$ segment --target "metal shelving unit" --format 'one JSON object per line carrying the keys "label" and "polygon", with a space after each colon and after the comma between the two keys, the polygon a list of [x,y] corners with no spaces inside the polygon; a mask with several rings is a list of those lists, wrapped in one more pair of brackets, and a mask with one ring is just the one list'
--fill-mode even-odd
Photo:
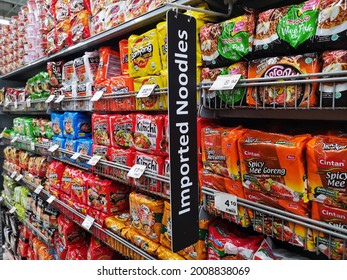
{"label": "metal shelving unit", "polygon": [[[94,222],[92,226],[88,231],[103,242],[118,252],[125,257],[136,260],[140,260],[144,259],[151,260],[155,260],[156,258],[137,247],[133,244],[129,242],[125,239],[117,235],[111,231],[105,228],[101,225],[95,222]],[[85,220],[86,216],[82,214],[60,200],[55,198],[52,204],[58,209],[60,213],[66,216],[80,226],[82,226],[83,221]],[[20,181],[22,183],[32,191],[34,191],[38,186],[27,180],[23,177]],[[51,195],[47,190],[43,189],[40,194],[44,194],[46,197],[50,197]],[[5,168],[3,170],[9,174],[13,173],[9,170]]]}
{"label": "metal shelving unit", "polygon": [[[319,73],[271,78],[245,79],[241,80],[236,84],[235,89],[244,89],[245,93],[241,105],[235,104],[232,97],[232,102],[226,102],[225,100],[233,95],[233,91],[219,91],[218,93],[209,90],[213,83],[204,83],[200,84],[201,104],[200,113],[202,117],[213,118],[249,118],[278,119],[323,120],[332,120],[343,121],[347,120],[347,114],[343,114],[347,109],[346,107],[336,107],[334,103],[328,107],[323,107],[322,92],[321,87],[327,83],[332,84],[333,91],[333,100],[335,100],[336,90],[338,83],[347,82],[347,70],[334,73]],[[312,106],[308,103],[303,107],[299,106],[302,88],[304,86],[312,87],[312,84],[316,84],[319,94],[318,102],[317,106]],[[270,104],[267,103],[268,100],[265,91],[272,91],[276,94],[276,90],[281,89],[286,93],[290,86],[290,90],[294,90],[294,97],[293,104],[288,104],[285,100],[283,104],[278,104],[274,98]],[[248,106],[244,105],[247,92],[255,97],[255,106]],[[306,99],[310,99],[310,94],[316,94],[310,92]]]}
{"label": "metal shelving unit", "polygon": [[[61,60],[88,50],[92,50],[99,47],[101,44],[116,38],[120,38],[127,35],[132,32],[160,21],[165,16],[166,12],[172,9],[169,5],[164,5],[154,10],[144,14],[137,18],[119,25],[119,26],[113,28],[91,37],[77,44],[62,50],[56,53],[40,59],[22,67],[10,73],[0,76],[2,80],[8,79],[25,80],[31,77],[33,72],[37,72],[44,67],[48,61],[54,61]],[[199,0],[177,0],[175,3],[183,5],[194,5],[200,2]]]}

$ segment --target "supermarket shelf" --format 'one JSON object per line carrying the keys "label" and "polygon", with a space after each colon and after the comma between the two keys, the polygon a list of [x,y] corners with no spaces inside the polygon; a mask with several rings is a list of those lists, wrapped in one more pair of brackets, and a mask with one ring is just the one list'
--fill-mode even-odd
{"label": "supermarket shelf", "polygon": [[[51,240],[41,233],[41,231],[32,225],[29,220],[18,217],[19,220],[28,228],[29,228],[32,233],[38,238],[46,244],[46,245],[51,246]],[[14,206],[6,199],[3,199],[3,204],[9,209],[10,209]]]}
{"label": "supermarket shelf", "polygon": [[[98,238],[106,244],[124,256],[133,259],[143,259],[154,260],[155,258],[140,249],[131,243],[115,234],[111,231],[104,228],[100,225],[98,223],[94,222],[89,232]],[[59,211],[62,214],[73,220],[76,223],[81,226],[86,216],[80,213],[73,208],[56,198],[52,203]],[[34,191],[37,187],[36,185],[22,177],[21,182],[31,190]],[[44,189],[40,192],[48,197],[52,195],[46,190]],[[7,169],[3,169],[10,175],[11,171]]]}
{"label": "supermarket shelf", "polygon": [[[135,19],[124,23],[118,26],[113,28],[91,37],[77,44],[62,50],[55,54],[49,55],[48,57],[44,57],[28,65],[22,67],[10,73],[0,76],[1,80],[10,79],[25,80],[44,67],[48,61],[53,61],[60,60],[75,54],[91,49],[99,47],[101,44],[116,38],[127,35],[132,32],[159,21],[163,19],[167,11],[171,10],[172,8],[166,5],[164,5]],[[179,0],[175,3],[183,5],[195,5],[201,1],[195,0]]]}
{"label": "supermarket shelf", "polygon": [[[345,114],[347,107],[339,107],[335,106],[335,97],[339,83],[347,83],[347,70],[334,73],[314,73],[310,74],[281,77],[246,79],[241,80],[235,85],[235,89],[248,91],[255,99],[255,106],[244,106],[245,100],[241,100],[241,105],[235,104],[232,97],[233,93],[230,91],[221,91],[215,92],[209,90],[213,83],[201,83],[200,88],[201,102],[200,115],[209,118],[250,118],[279,119],[325,120],[332,120],[343,121],[347,120],[347,114]],[[300,100],[304,99],[303,90],[307,87],[311,87],[315,83],[319,94],[317,106],[310,106],[309,102],[304,106],[299,106]],[[321,92],[321,88],[326,84],[330,84],[333,94],[334,100],[329,107],[323,106],[323,101]],[[293,97],[291,101],[285,101],[281,104],[276,103],[276,101],[265,95],[266,91],[270,95],[271,92],[276,93],[277,90],[283,90],[283,95],[289,94]],[[231,102],[225,102],[228,98]]]}
{"label": "supermarket shelf", "polygon": [[[343,248],[341,252],[342,256],[342,260],[346,258],[347,249],[346,245],[347,241],[347,229],[339,228],[331,225],[287,212],[264,205],[256,203],[237,197],[237,207],[242,206],[247,210],[251,210],[253,214],[252,222],[254,230],[256,230],[256,222],[262,221],[261,230],[267,234],[280,240],[296,246],[293,233],[291,240],[287,240],[284,235],[284,230],[280,236],[275,234],[273,225],[274,221],[280,220],[280,224],[284,225],[286,221],[292,223],[293,228],[297,225],[304,227],[307,235],[308,232],[316,231],[320,234],[321,233],[327,235],[329,241],[328,248],[328,257],[331,258],[332,247],[333,245],[332,238],[337,238],[342,240],[343,244]],[[213,214],[238,224],[240,223],[239,217],[219,210],[214,207],[214,202],[216,195],[222,193],[220,192],[206,187],[202,187],[202,192],[204,196],[204,208],[211,214]],[[272,220],[272,232],[266,232],[265,225],[265,217]],[[319,248],[317,245],[316,254],[320,254]],[[307,249],[306,244],[303,249]]]}
{"label": "supermarket shelf", "polygon": [[23,102],[18,102],[15,104],[14,102],[10,102],[6,104],[2,104],[0,107],[2,113],[17,115],[24,115],[22,114],[29,115],[38,115],[47,114],[47,110],[49,107],[47,103],[45,103],[46,99],[47,98],[43,99],[31,100],[30,105],[25,101]]}

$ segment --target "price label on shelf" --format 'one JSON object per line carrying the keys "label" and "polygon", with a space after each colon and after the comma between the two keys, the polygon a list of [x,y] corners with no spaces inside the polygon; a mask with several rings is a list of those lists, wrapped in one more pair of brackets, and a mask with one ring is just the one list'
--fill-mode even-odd
{"label": "price label on shelf", "polygon": [[23,177],[22,173],[21,175],[20,173],[15,179],[15,181],[19,182]]}
{"label": "price label on shelf", "polygon": [[37,188],[33,191],[35,192],[33,193],[40,194],[44,187],[41,185],[37,186]]}
{"label": "price label on shelf", "polygon": [[16,137],[12,138],[11,143],[15,143],[19,138],[19,136],[14,136]]}
{"label": "price label on shelf", "polygon": [[56,95],[50,95],[45,101],[45,103],[50,103],[54,100],[55,96]]}
{"label": "price label on shelf", "polygon": [[236,75],[222,75],[218,76],[216,80],[213,84],[209,90],[211,91],[220,90],[232,90],[238,82],[240,80],[241,76],[240,74]]}
{"label": "price label on shelf", "polygon": [[12,179],[16,176],[17,172],[15,171],[10,175],[10,179],[11,177]]}
{"label": "price label on shelf", "polygon": [[48,151],[53,153],[54,152],[59,149],[60,146],[57,144],[56,144],[52,146],[48,149]]}
{"label": "price label on shelf", "polygon": [[238,213],[237,202],[237,198],[236,196],[225,193],[218,193],[216,194],[215,195],[215,205],[216,209],[220,210],[220,211],[234,215],[235,215]]}
{"label": "price label on shelf", "polygon": [[10,102],[7,98],[4,104],[4,107],[8,107],[10,103]]}
{"label": "price label on shelf", "polygon": [[71,159],[76,160],[80,157],[81,154],[78,152],[74,153],[71,157]]}
{"label": "price label on shelf", "polygon": [[60,95],[54,102],[55,103],[61,103],[65,97],[64,95]]}
{"label": "price label on shelf", "polygon": [[47,199],[47,203],[51,204],[55,199],[55,196],[51,195],[53,196],[51,196]]}
{"label": "price label on shelf", "polygon": [[31,106],[31,99],[29,98],[26,99],[26,104],[27,108],[30,108]]}
{"label": "price label on shelf", "polygon": [[100,161],[101,157],[102,156],[95,155],[86,163],[92,166],[94,166]]}
{"label": "price label on shelf", "polygon": [[146,169],[146,166],[145,165],[135,164],[129,171],[127,175],[129,177],[136,179],[140,178],[142,176]]}
{"label": "price label on shelf", "polygon": [[157,84],[146,84],[148,85],[143,85],[140,89],[137,95],[135,96],[138,98],[144,98],[150,96],[154,91],[157,86]]}
{"label": "price label on shelf", "polygon": [[90,101],[94,102],[97,101],[103,96],[104,92],[102,91],[99,91],[95,92],[95,93],[92,97]]}
{"label": "price label on shelf", "polygon": [[14,101],[14,108],[17,109],[18,107],[18,105],[17,101]]}
{"label": "price label on shelf", "polygon": [[17,210],[16,207],[13,206],[9,211],[10,214],[12,214]]}
{"label": "price label on shelf", "polygon": [[36,143],[32,142],[30,144],[30,148],[33,152],[35,149],[35,144]]}
{"label": "price label on shelf", "polygon": [[3,197],[0,197],[0,203],[3,201]]}
{"label": "price label on shelf", "polygon": [[89,230],[92,226],[95,220],[94,219],[94,218],[88,215],[87,214],[82,224],[82,227],[86,229],[87,230]]}

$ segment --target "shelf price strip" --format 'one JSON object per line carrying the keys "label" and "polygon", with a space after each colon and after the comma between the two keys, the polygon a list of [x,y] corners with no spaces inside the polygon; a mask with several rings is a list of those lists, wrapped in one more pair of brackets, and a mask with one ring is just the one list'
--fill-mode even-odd
{"label": "shelf price strip", "polygon": [[238,210],[237,205],[237,198],[236,196],[225,193],[216,193],[214,198],[215,200],[215,205],[216,209],[220,210],[220,211],[234,215],[236,215]]}

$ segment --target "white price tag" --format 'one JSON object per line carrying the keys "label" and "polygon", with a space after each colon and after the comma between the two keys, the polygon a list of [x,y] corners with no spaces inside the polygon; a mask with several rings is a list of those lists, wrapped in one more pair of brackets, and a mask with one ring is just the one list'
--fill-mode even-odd
{"label": "white price tag", "polygon": [[220,90],[232,90],[238,82],[240,80],[241,76],[240,74],[236,75],[222,75],[218,76],[216,80],[213,84],[209,90],[211,91]]}
{"label": "white price tag", "polygon": [[59,149],[60,146],[57,144],[56,144],[52,146],[48,149],[48,151],[53,153],[54,152],[58,149]]}
{"label": "white price tag", "polygon": [[60,95],[54,102],[54,103],[58,103],[62,102],[65,97],[64,95]]}
{"label": "white price tag", "polygon": [[8,107],[10,103],[10,102],[7,98],[4,104],[4,107]]}
{"label": "white price tag", "polygon": [[20,173],[15,179],[15,181],[19,182],[23,177],[22,173],[21,175]]}
{"label": "white price tag", "polygon": [[55,196],[51,195],[53,196],[51,196],[47,199],[47,203],[51,204],[55,199]]}
{"label": "white price tag", "polygon": [[10,179],[11,177],[12,179],[16,176],[17,172],[15,171],[10,175]]}
{"label": "white price tag", "polygon": [[27,108],[30,108],[31,106],[31,99],[29,98],[26,99],[26,104]]}
{"label": "white price tag", "polygon": [[156,84],[149,84],[147,85],[143,85],[140,89],[136,97],[138,98],[142,98],[150,96],[154,91],[157,86]]}
{"label": "white price tag", "polygon": [[34,193],[39,194],[40,194],[40,193],[43,189],[44,187],[41,185],[37,186],[37,187],[34,192]]}
{"label": "white price tag", "polygon": [[129,177],[133,177],[131,178],[137,179],[141,177],[145,171],[146,170],[146,166],[145,165],[135,164],[129,171],[127,175]]}
{"label": "white price tag", "polygon": [[78,152],[74,153],[71,157],[71,159],[76,160],[80,157],[81,154]]}
{"label": "white price tag", "polygon": [[33,152],[35,149],[35,144],[36,143],[32,142],[30,144],[30,148]]}
{"label": "white price tag", "polygon": [[9,211],[10,214],[12,214],[16,211],[16,207],[13,206]]}
{"label": "white price tag", "polygon": [[3,197],[0,197],[0,203],[3,201]]}
{"label": "white price tag", "polygon": [[101,156],[95,155],[86,163],[92,166],[94,166],[98,163],[101,158]]}
{"label": "white price tag", "polygon": [[17,109],[18,107],[18,105],[17,101],[14,101],[14,108]]}
{"label": "white price tag", "polygon": [[87,230],[89,230],[92,226],[95,220],[94,219],[94,218],[88,215],[87,214],[82,224],[82,227],[86,229]]}
{"label": "white price tag", "polygon": [[215,205],[216,209],[220,210],[220,211],[234,215],[235,215],[238,213],[237,202],[237,198],[236,196],[225,193],[218,193],[216,194],[215,195]]}
{"label": "white price tag", "polygon": [[94,102],[97,101],[103,96],[104,92],[102,91],[99,91],[95,92],[95,93],[92,97],[90,101]]}
{"label": "white price tag", "polygon": [[55,96],[56,95],[50,95],[45,101],[45,103],[50,103],[54,100]]}
{"label": "white price tag", "polygon": [[12,138],[11,143],[15,143],[19,138],[19,136],[14,136],[16,137]]}

